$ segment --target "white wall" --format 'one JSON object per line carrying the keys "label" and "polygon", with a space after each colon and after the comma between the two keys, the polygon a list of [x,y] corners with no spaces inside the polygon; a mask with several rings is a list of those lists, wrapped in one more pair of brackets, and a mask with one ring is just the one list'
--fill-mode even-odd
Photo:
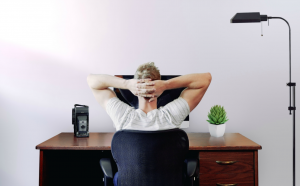
{"label": "white wall", "polygon": [[[133,74],[139,64],[154,61],[163,75],[172,75],[202,72],[211,72],[212,82],[203,99],[196,109],[190,115],[190,127],[186,132],[208,132],[207,113],[213,105],[222,105],[226,109],[229,120],[226,124],[226,133],[240,133],[263,147],[259,152],[259,184],[263,186],[270,185],[292,185],[292,158],[293,154],[292,139],[292,121],[293,115],[289,115],[289,88],[285,84],[289,82],[288,27],[283,20],[270,20],[270,26],[263,22],[264,37],[261,36],[261,24],[230,24],[230,19],[238,12],[258,12],[272,16],[279,16],[288,20],[292,30],[292,82],[300,83],[299,63],[300,59],[300,42],[299,1],[288,0],[284,1],[267,0],[263,1],[205,0],[176,1],[172,0],[153,1],[128,0],[108,1],[100,0],[78,1],[71,0],[49,1],[29,0],[25,1],[4,0],[0,2],[0,124],[2,130],[0,137],[0,185],[19,186],[27,186],[38,185],[39,165],[39,153],[35,146],[61,132],[72,132],[71,111],[75,103],[90,105],[90,132],[114,132],[111,119],[95,100],[86,82],[86,78],[89,73],[108,74]],[[300,152],[300,131],[296,127],[297,141],[296,155]],[[300,178],[298,157],[296,169],[296,177]],[[296,91],[296,106],[300,104],[298,91]],[[298,114],[295,119],[298,124],[300,119]]]}

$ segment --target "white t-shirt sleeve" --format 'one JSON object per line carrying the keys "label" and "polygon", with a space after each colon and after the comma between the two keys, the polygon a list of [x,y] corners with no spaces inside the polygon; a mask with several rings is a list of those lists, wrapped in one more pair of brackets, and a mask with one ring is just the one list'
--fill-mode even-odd
{"label": "white t-shirt sleeve", "polygon": [[122,129],[122,127],[128,116],[131,110],[134,109],[134,108],[125,103],[118,98],[117,97],[113,97],[107,101],[106,107],[106,111],[112,120],[115,128],[118,130]]}
{"label": "white t-shirt sleeve", "polygon": [[189,114],[190,113],[190,109],[188,103],[181,97],[180,97],[169,103],[162,108],[162,110],[166,115],[169,121],[177,127],[181,127],[180,126],[184,120]]}

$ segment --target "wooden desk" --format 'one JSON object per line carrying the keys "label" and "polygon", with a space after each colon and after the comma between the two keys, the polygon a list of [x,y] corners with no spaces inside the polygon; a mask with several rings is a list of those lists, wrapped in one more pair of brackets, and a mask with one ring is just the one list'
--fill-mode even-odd
{"label": "wooden desk", "polygon": [[[103,174],[99,164],[100,158],[106,157],[113,158],[110,151],[111,141],[114,133],[90,133],[90,138],[74,138],[73,133],[61,133],[36,146],[36,149],[40,149],[40,161],[39,186],[82,185],[96,186],[103,185]],[[258,186],[258,150],[263,148],[261,146],[238,133],[225,133],[224,136],[219,138],[211,137],[209,133],[188,133],[189,141],[189,150],[188,157],[199,158],[200,167],[199,186],[215,186],[219,183],[224,184],[230,184],[235,183],[239,186]],[[236,162],[229,162],[227,161],[238,161]],[[113,168],[116,170],[116,164]],[[215,161],[222,161],[218,163]]]}

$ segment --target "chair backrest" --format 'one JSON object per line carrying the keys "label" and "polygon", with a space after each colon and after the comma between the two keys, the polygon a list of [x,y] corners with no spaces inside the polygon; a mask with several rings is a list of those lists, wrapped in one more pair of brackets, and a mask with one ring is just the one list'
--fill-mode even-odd
{"label": "chair backrest", "polygon": [[142,186],[182,186],[183,180],[183,163],[189,148],[189,142],[187,134],[182,129],[169,129],[171,130],[155,131],[122,130],[116,132],[113,137],[111,147],[111,151],[118,168],[118,186],[135,186],[133,185]]}

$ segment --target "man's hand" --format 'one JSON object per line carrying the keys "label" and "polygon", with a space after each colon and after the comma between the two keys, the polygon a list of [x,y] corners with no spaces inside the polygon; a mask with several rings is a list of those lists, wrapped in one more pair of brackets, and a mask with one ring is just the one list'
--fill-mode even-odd
{"label": "man's hand", "polygon": [[157,80],[153,81],[154,85],[153,86],[154,90],[155,90],[153,94],[154,94],[154,98],[152,98],[148,101],[150,102],[154,100],[162,94],[166,89],[166,82],[162,80]]}
{"label": "man's hand", "polygon": [[154,97],[154,94],[153,94],[155,90],[153,86],[155,84],[150,80],[152,79],[129,79],[131,80],[127,80],[127,86],[130,91],[136,96],[147,97]]}

